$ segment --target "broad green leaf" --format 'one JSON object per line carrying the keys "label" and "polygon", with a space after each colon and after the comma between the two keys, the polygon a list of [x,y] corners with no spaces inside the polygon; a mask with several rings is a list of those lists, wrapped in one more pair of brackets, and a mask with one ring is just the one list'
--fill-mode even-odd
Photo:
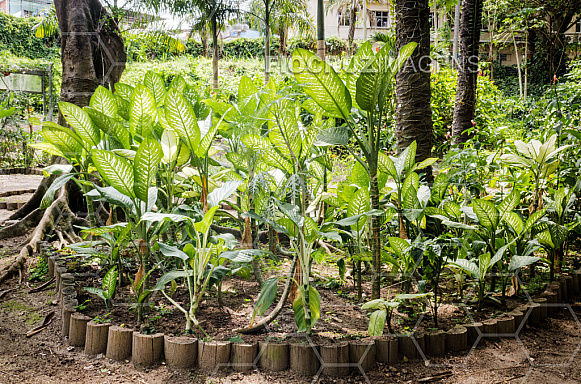
{"label": "broad green leaf", "polygon": [[158,242],[159,247],[160,251],[164,256],[169,257],[176,257],[184,261],[188,261],[188,255],[187,255],[176,247],[160,242]]}
{"label": "broad green leaf", "polygon": [[111,117],[117,116],[117,104],[114,95],[106,88],[102,86],[98,86],[91,98],[89,103],[89,107],[100,112],[105,115]]}
{"label": "broad green leaf", "polygon": [[175,270],[167,273],[160,277],[155,286],[150,290],[154,291],[165,290],[165,286],[169,283],[179,278],[184,278],[193,276],[193,271],[189,270],[188,271],[180,270]]}
{"label": "broad green leaf", "polygon": [[350,95],[345,85],[334,69],[311,52],[300,48],[294,50],[292,62],[293,66],[293,72],[297,81],[304,86],[305,93],[313,98],[318,105],[324,110],[329,117],[346,118],[350,115],[352,103]]}
{"label": "broad green leaf", "polygon": [[257,94],[259,91],[258,87],[254,83],[248,76],[244,75],[240,78],[238,89],[238,104],[245,104],[249,98]]}
{"label": "broad green leaf", "polygon": [[415,164],[412,169],[413,171],[417,170],[421,170],[426,168],[432,165],[438,161],[438,158],[429,158],[424,160],[419,163]]}
{"label": "broad green leaf", "polygon": [[461,219],[461,210],[460,206],[456,203],[452,201],[450,202],[446,202],[443,207],[444,211],[451,217],[457,220]]}
{"label": "broad green leaf", "polygon": [[128,101],[130,100],[134,90],[134,87],[130,85],[123,83],[116,83],[115,86],[115,95],[119,96],[124,99]]}
{"label": "broad green leaf", "polygon": [[276,199],[276,203],[282,213],[298,227],[301,228],[304,224],[304,217],[300,214],[300,209],[297,205],[286,203],[282,203],[277,200]]}
{"label": "broad green leaf", "polygon": [[503,219],[514,231],[517,235],[519,235],[523,233],[524,228],[524,224],[522,220],[519,215],[515,212],[508,212],[504,217]]}
{"label": "broad green leaf", "polygon": [[133,189],[134,181],[133,168],[128,161],[115,155],[108,151],[102,150],[94,150],[92,153],[93,162],[99,173],[108,184],[129,197],[134,199],[135,195]]}
{"label": "broad green leaf", "polygon": [[95,184],[95,189],[85,194],[90,197],[95,201],[103,201],[116,206],[124,208],[133,209],[134,205],[131,197],[118,191],[118,190],[111,186],[109,187],[100,187]]}
{"label": "broad green leaf", "polygon": [[538,211],[533,212],[526,221],[525,223],[524,230],[528,232],[545,214],[548,208],[546,207]]}
{"label": "broad green leaf", "polygon": [[150,136],[154,131],[154,125],[157,119],[157,108],[156,101],[151,91],[142,84],[138,84],[135,88],[131,97],[131,101],[129,109],[129,126],[132,134],[142,136]]}
{"label": "broad green leaf", "polygon": [[548,227],[552,243],[555,249],[559,248],[568,238],[568,230],[565,226],[550,222],[548,222]]}
{"label": "broad green leaf", "polygon": [[365,303],[362,305],[362,309],[366,310],[383,308],[385,304],[385,299],[381,298],[379,299],[375,299]]}
{"label": "broad green leaf", "polygon": [[486,200],[480,199],[475,199],[473,202],[472,207],[476,216],[478,219],[479,224],[490,231],[495,231],[498,226],[499,220],[499,213],[495,206],[492,202]]}
{"label": "broad green leaf", "polygon": [[154,181],[158,166],[163,156],[161,144],[156,140],[147,136],[141,143],[136,154],[133,167],[134,181],[133,190],[136,196],[142,201],[147,202],[149,189]]}
{"label": "broad green leaf", "polygon": [[362,188],[369,189],[370,181],[369,174],[362,164],[356,161],[353,167],[351,174],[348,178],[352,184],[354,184]]}
{"label": "broad green leaf", "polygon": [[252,261],[255,256],[262,256],[269,253],[269,252],[257,249],[244,249],[240,250],[222,252],[218,257],[227,259],[233,262],[240,263],[248,263]]}
{"label": "broad green leaf", "polygon": [[193,220],[189,217],[184,215],[174,214],[170,214],[154,212],[148,212],[141,216],[141,222],[153,222],[170,221],[174,223],[190,222]]}
{"label": "broad green leaf", "polygon": [[227,199],[235,192],[242,182],[242,180],[231,180],[226,182],[220,187],[215,189],[209,194],[207,200],[209,208],[210,207],[218,206],[221,202]]}
{"label": "broad green leaf", "polygon": [[357,87],[357,79],[359,78],[361,71],[367,62],[374,57],[372,45],[370,41],[367,41],[361,45],[356,53],[351,60],[348,70],[346,82],[346,86],[354,103],[357,99],[356,93]]}
{"label": "broad green leaf", "polygon": [[75,132],[83,141],[83,145],[88,151],[91,147],[99,145],[100,140],[100,130],[94,125],[87,112],[73,104],[65,102],[59,102],[59,108],[63,116],[67,122]]}
{"label": "broad green leaf", "polygon": [[179,152],[179,140],[176,134],[171,130],[164,130],[164,131],[161,137],[160,143],[162,148],[163,154],[163,162],[167,164],[173,162],[177,159]]}
{"label": "broad green leaf", "polygon": [[0,120],[6,117],[10,116],[15,113],[16,108],[14,107],[12,107],[8,109],[4,109],[0,111]]}
{"label": "broad green leaf", "polygon": [[320,317],[321,302],[321,298],[319,293],[313,286],[309,286],[309,304],[311,315],[311,327],[313,327],[316,323]]}
{"label": "broad green leaf", "polygon": [[416,163],[415,163],[417,148],[417,142],[413,141],[406,149],[405,164],[404,169],[406,174],[411,171],[414,167]]}
{"label": "broad green leaf", "polygon": [[528,168],[532,168],[534,165],[533,161],[518,155],[510,154],[505,154],[500,157],[502,161],[512,165],[528,169]]}
{"label": "broad green leaf", "polygon": [[57,148],[54,144],[47,142],[40,142],[36,143],[30,143],[29,146],[33,148],[47,153],[51,155],[63,157],[67,158],[67,156],[61,152],[59,148]]}
{"label": "broad green leaf", "polygon": [[378,167],[380,171],[387,174],[393,179],[397,179],[397,171],[395,165],[393,161],[388,155],[381,151],[379,152],[378,161]]}
{"label": "broad green leaf", "polygon": [[103,290],[99,288],[91,287],[83,287],[84,290],[91,294],[97,295],[97,296],[103,300],[107,300],[107,298],[106,298]]}
{"label": "broad green leaf", "polygon": [[125,149],[129,149],[131,146],[131,138],[129,130],[119,122],[103,113],[93,108],[85,107],[83,110],[87,112],[92,122],[104,133],[110,136],[119,142]]}
{"label": "broad green leaf", "polygon": [[59,175],[71,172],[73,170],[73,166],[69,164],[53,164],[43,168],[43,174],[54,175]]}
{"label": "broad green leaf", "polygon": [[158,74],[152,71],[148,71],[144,77],[143,84],[150,90],[154,97],[156,102],[157,106],[159,106],[163,104],[165,98],[166,92],[165,84],[163,78]]}
{"label": "broad green leaf", "polygon": [[390,237],[388,238],[390,246],[394,251],[398,257],[400,257],[405,254],[409,252],[410,244],[408,240],[397,237]]}
{"label": "broad green leaf", "polygon": [[218,208],[218,206],[212,206],[204,216],[203,221],[194,223],[194,226],[197,231],[203,233],[201,234],[206,234],[210,228],[211,225],[216,211]]}
{"label": "broad green leaf", "polygon": [[511,259],[508,269],[509,272],[512,272],[516,270],[525,266],[527,266],[536,262],[540,260],[540,258],[539,257],[527,256],[520,256],[514,255]]}
{"label": "broad green leaf", "polygon": [[351,224],[351,228],[356,231],[361,231],[365,225],[368,218],[362,214],[370,210],[370,198],[369,193],[367,188],[360,188],[353,196],[347,207],[347,216],[352,217],[358,215],[362,215],[355,224]]}
{"label": "broad green leaf", "polygon": [[421,293],[409,294],[403,293],[398,295],[394,297],[394,300],[402,301],[409,300],[413,300],[421,298],[432,295],[432,291],[427,293]]}
{"label": "broad green leaf", "polygon": [[51,205],[54,200],[54,196],[56,192],[68,182],[75,174],[70,173],[66,173],[61,175],[54,180],[50,186],[46,191],[41,201],[40,205],[40,209],[46,209]]}
{"label": "broad green leaf", "polygon": [[479,277],[479,269],[477,265],[473,262],[466,259],[456,259],[458,260],[448,262],[451,264],[459,267],[471,275],[472,278],[478,279]]}
{"label": "broad green leaf", "polygon": [[115,289],[118,275],[118,271],[116,270],[116,266],[115,266],[109,270],[104,277],[102,283],[104,295],[107,299],[111,299],[113,296]]}
{"label": "broad green leaf", "polygon": [[519,191],[514,188],[509,195],[505,197],[505,198],[498,206],[498,211],[500,220],[502,220],[507,213],[515,209],[519,204],[521,199],[521,195]]}
{"label": "broad green leaf", "polygon": [[339,145],[344,146],[348,145],[349,141],[349,132],[347,128],[343,127],[332,127],[319,131],[318,135],[314,143],[315,146],[328,146]]}
{"label": "broad green leaf", "polygon": [[[39,134],[49,143],[56,147],[65,158],[69,160],[78,158],[81,156],[83,149],[79,141],[75,139],[75,134],[69,128],[64,128],[65,130],[60,130],[49,128],[45,124]],[[70,133],[66,131],[67,129]]]}
{"label": "broad green leaf", "polygon": [[259,295],[252,316],[252,323],[256,315],[262,316],[266,311],[272,304],[276,296],[277,290],[277,286],[278,278],[269,278],[263,284]]}
{"label": "broad green leaf", "polygon": [[215,124],[212,121],[211,114],[206,121],[210,125],[204,134],[199,144],[195,149],[195,153],[198,158],[204,158],[208,155],[208,151],[210,150],[213,141],[216,134],[221,121]]}
{"label": "broad green leaf", "polygon": [[178,136],[182,138],[191,151],[196,151],[199,144],[201,135],[197,120],[191,105],[176,89],[170,89],[166,95],[165,106],[166,120],[178,135]]}
{"label": "broad green leaf", "polygon": [[187,84],[186,82],[181,75],[177,75],[172,81],[170,85],[170,90],[174,90],[181,94],[187,88]]}
{"label": "broad green leaf", "polygon": [[295,317],[295,324],[296,322],[298,332],[301,333],[307,332],[309,329],[306,323],[305,318],[305,309],[303,305],[302,290],[303,290],[301,286],[301,295],[299,295],[293,303],[293,310]]}
{"label": "broad green leaf", "polygon": [[258,135],[253,134],[249,134],[242,137],[241,140],[247,147],[252,149],[256,151],[261,150],[266,150],[270,148],[270,144],[267,139]]}

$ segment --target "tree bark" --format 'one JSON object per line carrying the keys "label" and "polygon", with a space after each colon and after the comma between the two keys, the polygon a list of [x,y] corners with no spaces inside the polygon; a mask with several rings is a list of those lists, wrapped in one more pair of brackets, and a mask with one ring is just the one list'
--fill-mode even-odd
{"label": "tree bark", "polygon": [[480,34],[482,22],[482,18],[483,0],[465,0],[463,3],[459,33],[460,38],[459,45],[458,76],[452,128],[453,142],[456,144],[464,143],[472,136],[465,131],[473,127],[473,123],[475,115],[476,99],[477,77],[478,71]]}
{"label": "tree bark", "polygon": [[265,72],[265,76],[264,81],[265,85],[269,83],[270,77],[270,16],[271,12],[270,7],[270,0],[264,0],[265,10],[265,37],[264,41],[265,53],[265,60],[264,64]]}
{"label": "tree bark", "polygon": [[211,21],[211,29],[213,45],[213,54],[212,58],[213,64],[213,89],[216,93],[219,87],[218,72],[219,72],[218,65],[219,52],[218,39],[218,25],[216,16],[212,14]]}
{"label": "tree bark", "polygon": [[433,127],[431,107],[430,73],[430,38],[429,7],[428,0],[396,0],[396,46],[398,50],[410,42],[414,42],[418,44],[410,59],[406,62],[396,76],[396,106],[395,127],[398,153],[409,146],[413,141],[417,141],[416,161],[421,161],[431,156],[433,136]]}
{"label": "tree bark", "polygon": [[63,70],[60,100],[72,103],[81,107],[89,104],[90,97],[98,85],[111,86],[118,82],[125,67],[126,55],[120,31],[111,16],[98,0],[81,0],[77,1],[63,0],[55,0],[55,8],[61,34],[61,53]]}
{"label": "tree bark", "polygon": [[355,29],[356,17],[357,9],[356,4],[357,4],[356,0],[353,0],[350,10],[349,18],[348,43],[348,51],[350,55],[354,55],[354,49],[353,44]]}
{"label": "tree bark", "polygon": [[324,16],[324,5],[323,0],[318,0],[317,3],[317,55],[321,60],[325,60],[325,39]]}
{"label": "tree bark", "polygon": [[[61,40],[62,81],[60,99],[82,107],[89,104],[90,97],[99,85],[112,88],[119,79],[125,67],[126,55],[120,31],[113,18],[97,0],[55,0],[55,10],[59,25]],[[69,191],[81,192],[78,188],[69,188],[71,183],[61,189],[58,197],[44,212],[30,238],[14,261],[0,272],[0,283],[22,271],[24,264],[35,248],[38,242],[63,219],[67,219],[65,231],[72,231],[72,223],[81,219],[69,208],[69,200],[77,197],[69,195]],[[40,205],[40,201],[50,183],[41,183],[34,195],[34,200],[38,205],[28,204],[24,206],[22,211],[17,212],[16,217],[24,217],[27,212],[33,212]],[[59,113],[58,124],[65,125],[64,117]],[[76,238],[75,233],[70,233],[71,240]],[[53,158],[53,164],[63,159]]]}

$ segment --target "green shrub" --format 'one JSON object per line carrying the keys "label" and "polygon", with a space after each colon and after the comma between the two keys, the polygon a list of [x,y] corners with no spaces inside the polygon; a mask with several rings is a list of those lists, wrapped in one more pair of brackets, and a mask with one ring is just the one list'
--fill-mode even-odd
{"label": "green shrub", "polygon": [[44,58],[49,58],[58,54],[59,48],[54,39],[50,39],[46,38],[42,39],[35,37],[32,28],[42,20],[38,17],[28,18],[20,18],[0,12],[0,51],[8,51],[14,55],[31,59]]}

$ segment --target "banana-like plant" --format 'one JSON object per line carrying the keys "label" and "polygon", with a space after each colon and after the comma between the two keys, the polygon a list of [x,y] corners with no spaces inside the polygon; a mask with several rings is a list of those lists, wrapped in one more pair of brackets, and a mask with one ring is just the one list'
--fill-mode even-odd
{"label": "banana-like plant", "polygon": [[531,207],[531,213],[542,207],[542,193],[546,186],[545,184],[548,180],[549,176],[556,172],[560,166],[559,154],[571,146],[567,145],[556,147],[557,134],[553,134],[543,144],[538,140],[534,139],[527,143],[520,140],[513,142],[517,153],[506,154],[501,156],[501,160],[510,165],[524,169],[532,174],[534,183],[533,197]]}
{"label": "banana-like plant", "polygon": [[[344,122],[344,126],[331,128],[322,132],[318,139],[331,145],[341,145],[346,147],[358,162],[362,165],[369,175],[370,183],[370,203],[372,209],[380,209],[380,192],[378,182],[382,129],[393,115],[393,104],[392,99],[395,75],[414,50],[417,44],[411,43],[403,47],[395,59],[391,53],[393,47],[386,43],[377,54],[373,54],[372,45],[368,42],[363,44],[351,62],[345,83],[331,66],[310,52],[300,49],[295,50],[293,56],[293,70],[296,80],[303,85],[305,93],[311,97],[312,109],[317,109],[326,117],[340,119]],[[371,248],[375,273],[380,273],[381,263],[380,219],[375,217],[371,221]],[[375,279],[372,288],[372,298],[379,298],[380,279]],[[357,144],[359,153],[355,153],[347,144],[351,136]]]}

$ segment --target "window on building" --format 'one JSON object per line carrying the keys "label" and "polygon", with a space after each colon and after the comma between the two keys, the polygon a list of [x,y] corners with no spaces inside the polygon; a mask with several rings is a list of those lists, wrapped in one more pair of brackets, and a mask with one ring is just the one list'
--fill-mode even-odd
{"label": "window on building", "polygon": [[[340,10],[338,13],[338,25],[341,26],[349,26],[350,24],[349,20],[350,16],[350,12],[348,9],[345,13],[344,17],[343,14]],[[355,23],[357,20],[357,15],[355,15]]]}
{"label": "window on building", "polygon": [[389,12],[385,11],[376,11],[375,14],[375,26],[379,28],[388,28],[390,25],[390,21]]}
{"label": "window on building", "polygon": [[508,55],[506,54],[501,54],[503,53],[499,54],[499,57],[500,63],[505,62],[508,60]]}
{"label": "window on building", "polygon": [[575,32],[577,33],[581,33],[581,17],[577,19],[575,23]]}

